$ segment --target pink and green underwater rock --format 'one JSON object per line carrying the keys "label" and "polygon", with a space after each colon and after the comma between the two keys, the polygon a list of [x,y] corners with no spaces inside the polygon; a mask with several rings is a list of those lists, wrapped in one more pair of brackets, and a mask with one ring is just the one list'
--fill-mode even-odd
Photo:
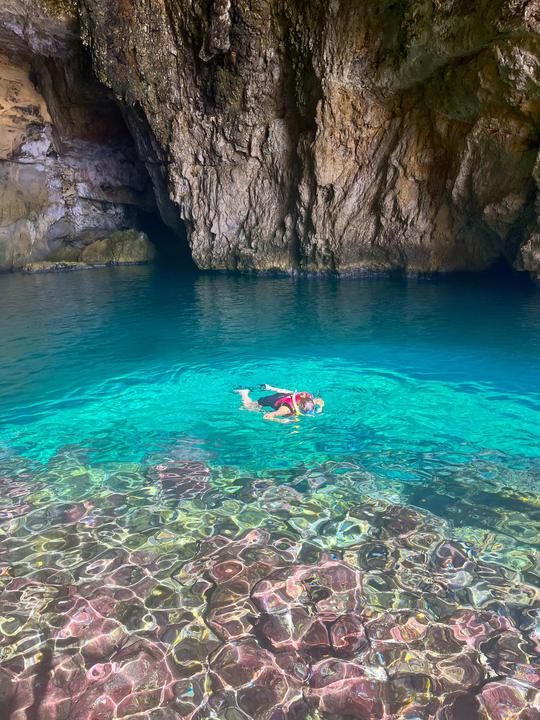
{"label": "pink and green underwater rock", "polygon": [[288,479],[243,477],[229,470],[220,474],[201,462],[164,458],[150,466],[86,466],[80,454],[69,451],[36,468],[17,458],[9,459],[0,475],[0,719],[11,720],[540,720],[540,594],[535,581],[535,550],[513,544],[504,556],[504,534],[452,527],[434,515],[353,488],[346,472],[328,478],[323,468]]}

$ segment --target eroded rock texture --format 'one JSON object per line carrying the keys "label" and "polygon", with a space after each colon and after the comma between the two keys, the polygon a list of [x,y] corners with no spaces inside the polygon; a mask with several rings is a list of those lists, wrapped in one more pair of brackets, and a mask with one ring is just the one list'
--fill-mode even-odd
{"label": "eroded rock texture", "polygon": [[122,245],[130,245],[130,229],[139,227],[138,208],[152,209],[154,202],[148,174],[136,155],[135,148],[115,103],[93,77],[88,61],[82,56],[77,23],[69,8],[25,0],[3,0],[0,10],[0,269],[19,267],[31,261],[42,260],[59,252],[73,256],[83,254],[86,246],[98,242],[107,243],[110,232],[124,232]]}
{"label": "eroded rock texture", "polygon": [[169,195],[188,227],[194,260],[202,267],[355,271],[362,268],[419,271],[482,270],[502,259],[521,269],[540,270],[540,228],[538,217],[540,94],[540,7],[537,0],[372,0],[297,0],[79,0],[84,40],[91,49],[97,74],[129,108],[130,125],[151,162],[158,196]]}

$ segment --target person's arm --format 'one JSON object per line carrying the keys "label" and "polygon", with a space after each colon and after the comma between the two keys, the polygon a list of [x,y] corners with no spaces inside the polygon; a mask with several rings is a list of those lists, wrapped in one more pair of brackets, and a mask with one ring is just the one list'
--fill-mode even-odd
{"label": "person's arm", "polygon": [[285,423],[289,423],[295,419],[291,413],[288,407],[284,406],[278,409],[278,410],[267,413],[264,415],[264,419],[276,422]]}
{"label": "person's arm", "polygon": [[325,404],[324,402],[325,401],[320,398],[316,398],[315,400],[314,398],[314,405],[317,405],[319,408],[319,412],[322,412]]}
{"label": "person's arm", "polygon": [[291,394],[295,391],[275,387],[267,384],[263,384],[263,389],[277,393],[284,394]]}

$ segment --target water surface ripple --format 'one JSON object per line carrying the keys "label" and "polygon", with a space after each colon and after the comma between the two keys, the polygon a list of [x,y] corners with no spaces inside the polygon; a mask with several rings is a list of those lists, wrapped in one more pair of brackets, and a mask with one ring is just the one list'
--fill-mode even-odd
{"label": "water surface ripple", "polygon": [[[211,275],[183,276],[158,268],[135,267],[62,275],[0,277],[3,304],[0,353],[0,717],[12,720],[175,720],[351,720],[537,720],[540,716],[540,564],[540,293],[530,286],[469,280],[437,283],[277,279]],[[232,388],[266,382],[318,391],[326,399],[325,415],[284,426],[264,422],[260,415],[241,410]]]}

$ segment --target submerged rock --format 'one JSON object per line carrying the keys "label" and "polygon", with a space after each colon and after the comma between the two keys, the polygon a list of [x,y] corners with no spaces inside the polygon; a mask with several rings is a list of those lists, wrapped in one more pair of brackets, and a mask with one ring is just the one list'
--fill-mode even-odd
{"label": "submerged rock", "polygon": [[73,261],[41,261],[39,262],[28,263],[22,266],[21,271],[26,274],[38,274],[56,272],[65,272],[88,269],[92,268],[92,266],[84,263]]}
{"label": "submerged rock", "polygon": [[[31,470],[26,459],[13,457],[0,465],[0,653],[0,702],[14,720],[67,718],[94,720],[116,717],[203,720],[211,717],[244,720],[488,720],[508,718],[537,720],[540,696],[540,668],[538,662],[538,589],[528,583],[527,574],[498,564],[487,547],[459,542],[441,518],[363,494],[364,488],[345,474],[321,491],[302,493],[269,477],[249,480],[249,493],[239,484],[223,484],[221,473],[201,462],[156,457],[150,466],[110,462],[99,468],[81,464],[85,454],[69,447],[43,465]],[[321,534],[321,520],[327,512],[338,521],[343,515],[363,521],[366,539]],[[444,589],[465,566],[485,590],[476,596]],[[400,590],[390,601],[372,589],[399,582]],[[305,480],[295,470],[289,479],[306,487]],[[414,592],[415,608],[408,608],[408,592]],[[330,559],[344,552],[349,560]],[[77,477],[84,480],[73,495]],[[434,594],[446,600],[435,605]]]}

